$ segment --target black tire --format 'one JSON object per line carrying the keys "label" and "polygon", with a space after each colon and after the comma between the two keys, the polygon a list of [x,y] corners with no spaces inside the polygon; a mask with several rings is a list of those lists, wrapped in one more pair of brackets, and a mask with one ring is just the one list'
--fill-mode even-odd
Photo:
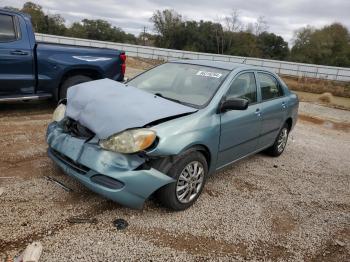
{"label": "black tire", "polygon": [[66,79],[61,86],[59,92],[59,100],[66,98],[67,94],[67,91],[69,87],[85,82],[87,82],[93,80],[92,78],[84,75],[74,75],[76,76],[72,76]]}
{"label": "black tire", "polygon": [[[208,165],[205,157],[200,152],[196,151],[191,151],[178,157],[166,173],[170,176],[176,180],[176,182],[167,185],[158,190],[156,194],[156,197],[161,204],[165,207],[175,211],[179,211],[184,210],[190,207],[197,200],[201,193],[204,187],[207,178],[208,170]],[[192,199],[185,203],[179,201],[177,194],[177,187],[179,182],[179,178],[185,168],[192,163],[196,163],[201,164],[200,168],[203,167],[203,175],[202,180],[200,187],[196,192]],[[189,194],[191,196],[191,189]]]}
{"label": "black tire", "polygon": [[[275,141],[273,145],[266,150],[266,153],[270,155],[270,156],[277,157],[281,155],[284,151],[288,140],[289,132],[289,127],[287,123],[285,123],[278,134]],[[286,140],[282,140],[281,141],[282,137],[286,136],[285,139]]]}

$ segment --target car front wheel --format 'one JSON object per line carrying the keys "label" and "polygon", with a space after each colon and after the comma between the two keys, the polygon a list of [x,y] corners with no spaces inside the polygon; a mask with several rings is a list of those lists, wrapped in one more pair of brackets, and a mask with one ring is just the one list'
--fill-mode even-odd
{"label": "car front wheel", "polygon": [[192,205],[197,200],[203,189],[206,179],[208,171],[208,165],[204,155],[197,151],[193,151],[185,154],[178,159],[172,166],[167,173],[170,176],[174,178],[176,182],[166,185],[157,192],[157,199],[166,207],[177,211],[186,209]]}

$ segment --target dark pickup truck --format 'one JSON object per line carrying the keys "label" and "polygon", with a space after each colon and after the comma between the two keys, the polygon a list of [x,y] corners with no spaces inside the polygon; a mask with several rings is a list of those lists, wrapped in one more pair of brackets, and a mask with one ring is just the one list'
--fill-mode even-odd
{"label": "dark pickup truck", "polygon": [[48,98],[61,99],[66,97],[67,90],[70,86],[87,81],[104,78],[109,78],[118,81],[123,81],[125,72],[125,66],[126,54],[122,51],[109,49],[84,47],[43,43],[36,42],[30,17],[22,13],[0,9],[0,101],[32,100],[35,99]]}

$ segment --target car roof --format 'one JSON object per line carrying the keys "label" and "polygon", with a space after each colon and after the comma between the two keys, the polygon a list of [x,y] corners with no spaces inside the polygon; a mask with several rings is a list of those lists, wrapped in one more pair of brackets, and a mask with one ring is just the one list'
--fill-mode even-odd
{"label": "car roof", "polygon": [[188,64],[192,64],[204,66],[214,67],[222,69],[231,70],[233,70],[239,68],[245,68],[243,69],[250,68],[255,68],[257,67],[247,65],[245,64],[234,63],[232,62],[218,61],[197,59],[184,59],[182,60],[174,60],[169,62],[171,62]]}
{"label": "car roof", "polygon": [[232,71],[236,69],[245,70],[249,69],[254,70],[260,70],[274,73],[267,68],[250,65],[238,63],[221,61],[217,61],[201,59],[184,59],[180,60],[172,60],[168,62],[176,63],[191,64],[205,66],[213,67]]}

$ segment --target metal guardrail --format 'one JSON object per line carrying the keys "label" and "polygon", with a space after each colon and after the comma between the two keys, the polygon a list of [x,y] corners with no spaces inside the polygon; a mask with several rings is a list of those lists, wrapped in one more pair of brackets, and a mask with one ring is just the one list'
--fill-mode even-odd
{"label": "metal guardrail", "polygon": [[103,48],[108,48],[122,50],[126,52],[128,56],[135,57],[163,60],[184,59],[204,59],[218,61],[224,61],[242,63],[269,68],[279,74],[301,77],[308,77],[320,79],[343,81],[350,81],[350,68],[317,65],[282,61],[245,57],[224,55],[207,53],[185,51],[136,45],[121,43],[109,42],[76,38],[50,35],[36,33],[36,38],[38,41],[79,46],[83,46]]}

